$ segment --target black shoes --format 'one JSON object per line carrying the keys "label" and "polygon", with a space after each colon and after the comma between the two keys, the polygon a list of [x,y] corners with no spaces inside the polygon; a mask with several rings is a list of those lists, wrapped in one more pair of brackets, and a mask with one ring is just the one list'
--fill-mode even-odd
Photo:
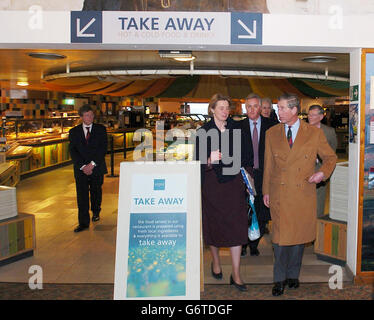
{"label": "black shoes", "polygon": [[242,247],[241,253],[241,257],[242,257],[246,256],[247,252],[247,247],[248,246],[244,245]]}
{"label": "black shoes", "polygon": [[[259,256],[260,253],[258,249],[256,248],[252,249],[251,247],[250,250],[250,255],[253,256]],[[241,254],[241,258],[242,257],[246,256],[247,252],[247,246],[242,246]]]}
{"label": "black shoes", "polygon": [[297,289],[299,286],[299,280],[297,279],[287,279],[284,281],[280,282],[276,282],[272,290],[273,297],[274,296],[279,296],[283,294],[285,286],[288,285],[288,288],[293,289]]}
{"label": "black shoes", "polygon": [[[89,228],[89,226],[87,225],[78,225],[74,230],[75,233],[77,233]],[[93,215],[92,217],[92,221],[95,222],[100,220],[100,216],[98,215]]]}
{"label": "black shoes", "polygon": [[235,282],[231,274],[230,279],[230,285],[234,285],[238,290],[244,292],[248,290],[246,285],[244,284],[239,284]]}
{"label": "black shoes", "polygon": [[283,281],[281,282],[275,282],[275,284],[273,288],[272,289],[272,295],[275,296],[279,296],[283,294],[284,293],[285,283],[287,282]]}
{"label": "black shoes", "polygon": [[218,280],[221,280],[223,277],[222,271],[219,273],[215,273],[213,269],[213,263],[211,263],[211,272],[213,277]]}
{"label": "black shoes", "polygon": [[287,283],[289,288],[291,289],[295,289],[299,287],[299,280],[297,279],[286,279],[286,283]]}
{"label": "black shoes", "polygon": [[260,253],[258,249],[257,248],[251,249],[250,247],[250,255],[253,256],[259,256]]}
{"label": "black shoes", "polygon": [[75,228],[74,231],[76,233],[77,233],[89,228],[88,226],[81,225],[77,225],[79,226]]}

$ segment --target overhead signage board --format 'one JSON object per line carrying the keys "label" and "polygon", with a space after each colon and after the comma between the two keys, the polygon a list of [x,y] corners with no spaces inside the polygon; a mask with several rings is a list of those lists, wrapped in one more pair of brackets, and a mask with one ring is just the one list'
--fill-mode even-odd
{"label": "overhead signage board", "polygon": [[160,49],[166,46],[188,46],[192,49],[205,49],[211,46],[217,49],[231,48],[237,45],[251,46],[255,45],[285,47],[293,46],[304,47],[324,47],[349,48],[372,47],[372,39],[367,36],[367,30],[373,29],[374,21],[371,15],[343,15],[338,17],[333,14],[327,15],[269,14],[243,12],[180,12],[124,11],[36,11],[0,11],[0,48],[31,44],[44,45],[44,48],[55,48],[54,44],[65,45],[68,49],[71,44],[96,44],[103,48],[121,44],[124,48],[141,44],[143,49]]}
{"label": "overhead signage board", "polygon": [[173,12],[173,14],[166,12],[103,12],[104,25],[103,36],[103,43],[110,44],[126,43],[139,44],[149,43],[150,44],[204,44],[209,45],[230,44],[230,39],[228,31],[230,24],[230,13],[188,12]]}
{"label": "overhead signage board", "polygon": [[202,44],[206,45],[241,44],[262,44],[262,13],[243,13],[235,12],[231,13],[209,12],[174,12],[172,16],[167,12],[129,12],[107,11],[101,12],[83,11],[72,11],[71,16],[71,43],[136,44],[152,43],[157,44]]}
{"label": "overhead signage board", "polygon": [[178,163],[162,162],[122,162],[120,168],[120,182],[118,212],[115,273],[114,299],[200,299],[200,196],[200,166],[198,162]]}

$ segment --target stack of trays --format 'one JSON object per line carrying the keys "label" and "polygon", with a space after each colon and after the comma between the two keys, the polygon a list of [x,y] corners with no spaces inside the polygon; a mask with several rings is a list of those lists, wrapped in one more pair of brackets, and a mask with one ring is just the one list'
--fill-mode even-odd
{"label": "stack of trays", "polygon": [[331,177],[330,182],[330,198],[329,217],[335,220],[347,222],[348,218],[348,196],[349,198],[348,189],[348,176],[349,174],[347,161],[342,163],[338,163]]}
{"label": "stack of trays", "polygon": [[18,215],[17,209],[16,188],[14,187],[0,186],[0,221],[6,219],[14,217]]}

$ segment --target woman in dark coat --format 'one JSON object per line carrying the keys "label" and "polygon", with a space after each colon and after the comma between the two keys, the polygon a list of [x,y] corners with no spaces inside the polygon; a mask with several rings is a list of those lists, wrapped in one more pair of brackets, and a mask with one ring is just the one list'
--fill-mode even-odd
{"label": "woman in dark coat", "polygon": [[247,242],[248,234],[248,222],[245,186],[239,169],[242,164],[241,147],[241,131],[238,123],[229,117],[231,103],[228,97],[217,94],[212,97],[207,112],[212,116],[212,120],[205,124],[197,131],[195,159],[201,161],[202,205],[203,236],[205,243],[209,245],[213,260],[211,267],[212,276],[218,279],[222,279],[222,272],[219,255],[219,247],[230,247],[232,262],[232,274],[229,282],[240,290],[245,292],[246,288],[240,276],[240,258],[242,245]]}

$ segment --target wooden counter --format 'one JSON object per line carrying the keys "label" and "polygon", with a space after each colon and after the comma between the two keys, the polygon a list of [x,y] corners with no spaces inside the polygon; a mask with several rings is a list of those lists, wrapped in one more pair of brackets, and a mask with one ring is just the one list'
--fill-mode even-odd
{"label": "wooden counter", "polygon": [[13,161],[9,162],[5,162],[0,164],[0,185],[15,187],[18,183],[20,180],[20,176],[19,163],[16,161]]}
{"label": "wooden counter", "polygon": [[32,256],[36,246],[35,227],[35,217],[31,214],[20,213],[15,217],[3,220],[0,220],[0,266],[19,260],[23,258]]}
{"label": "wooden counter", "polygon": [[317,219],[317,225],[316,238],[314,246],[314,251],[317,255],[318,259],[339,265],[345,265],[346,261],[347,235],[347,223],[345,222],[334,220],[329,218],[329,215],[321,218]]}

